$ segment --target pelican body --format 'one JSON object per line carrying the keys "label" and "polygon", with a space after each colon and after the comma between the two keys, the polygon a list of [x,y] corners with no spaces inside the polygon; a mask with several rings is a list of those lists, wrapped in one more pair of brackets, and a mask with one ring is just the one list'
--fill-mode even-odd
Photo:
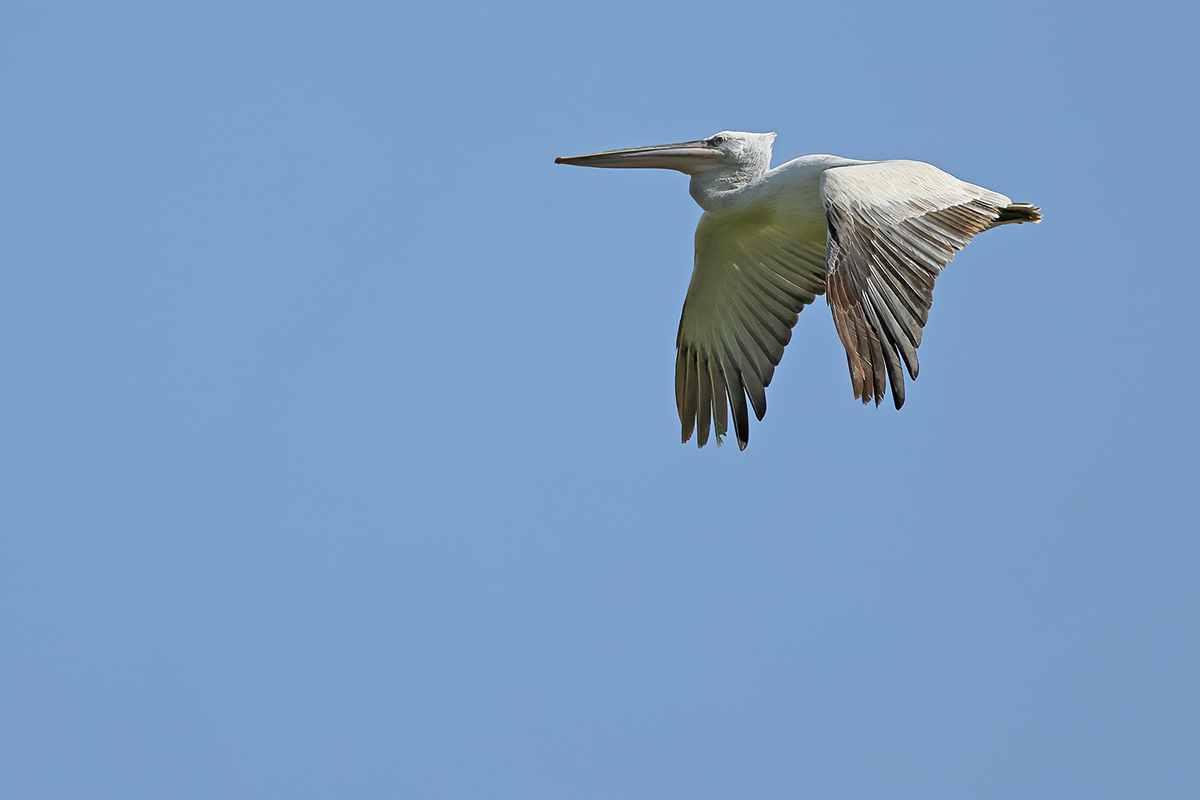
{"label": "pelican body", "polygon": [[846,352],[855,399],[880,404],[890,384],[896,409],[905,403],[902,362],[913,380],[919,372],[917,354],[937,275],[976,234],[1004,223],[1040,222],[1039,209],[953,177],[929,164],[907,160],[863,161],[828,155],[808,155],[770,169],[774,133],[723,132],[702,140],[557,158],[555,163],[606,168],[663,168],[689,174],[691,195],[704,211],[695,234],[695,261],[677,336],[676,396],[684,443],[695,433],[701,448],[714,431],[718,444],[727,431],[731,411],[739,448],[744,449],[749,439],[748,404],[761,422],[766,412],[765,393],[802,309],[824,293]]}

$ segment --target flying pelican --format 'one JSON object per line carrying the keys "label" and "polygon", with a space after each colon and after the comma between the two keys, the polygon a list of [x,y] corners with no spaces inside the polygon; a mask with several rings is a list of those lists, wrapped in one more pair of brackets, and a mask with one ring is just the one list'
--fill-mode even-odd
{"label": "flying pelican", "polygon": [[905,160],[863,161],[828,155],[808,155],[769,169],[775,133],[722,132],[703,140],[556,158],[555,163],[604,168],[663,168],[690,174],[690,194],[704,211],[695,234],[695,262],[677,335],[676,396],[684,443],[696,432],[699,448],[709,440],[710,420],[719,446],[731,409],[739,448],[747,447],[749,432],[747,397],[760,422],[766,413],[765,393],[801,310],[825,292],[846,354],[855,398],[880,405],[889,380],[896,409],[904,403],[903,361],[912,380],[918,376],[917,355],[937,275],[976,234],[1004,223],[1040,222],[1039,208],[959,180],[929,164]]}

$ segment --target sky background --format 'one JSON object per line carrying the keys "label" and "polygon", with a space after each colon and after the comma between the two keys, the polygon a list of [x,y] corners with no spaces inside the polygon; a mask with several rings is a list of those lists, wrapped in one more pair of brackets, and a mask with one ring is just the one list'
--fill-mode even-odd
{"label": "sky background", "polygon": [[[1200,8],[1193,4],[311,4],[62,4],[5,3],[0,14],[0,793],[7,798],[1005,798],[1200,797],[1200,441],[1197,418]],[[747,449],[681,446],[673,395],[674,340],[699,214],[679,173],[555,167],[554,156],[703,137],[724,129],[778,132],[775,164],[806,153],[927,160],[959,177],[1042,207],[1046,221],[982,234],[942,276],[904,411],[854,403],[844,356],[823,298],[803,313]]]}

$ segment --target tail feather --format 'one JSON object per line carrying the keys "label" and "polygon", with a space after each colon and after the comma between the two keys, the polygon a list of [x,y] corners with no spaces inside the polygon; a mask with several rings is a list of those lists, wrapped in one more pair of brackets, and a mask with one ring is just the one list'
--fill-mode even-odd
{"label": "tail feather", "polygon": [[1038,223],[1043,219],[1038,207],[1025,203],[1013,203],[1004,208],[1000,209],[999,215],[990,227],[994,227],[1002,224],[1031,222]]}

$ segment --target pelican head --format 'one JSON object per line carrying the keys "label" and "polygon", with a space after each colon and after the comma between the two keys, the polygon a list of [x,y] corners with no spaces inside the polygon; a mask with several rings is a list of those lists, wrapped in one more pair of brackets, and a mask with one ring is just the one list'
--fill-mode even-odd
{"label": "pelican head", "polygon": [[691,194],[705,210],[717,204],[721,195],[740,188],[762,176],[769,169],[775,133],[753,133],[733,131],[723,131],[705,139],[680,143],[623,149],[573,157],[557,157],[554,163],[601,168],[655,168],[675,170],[692,176]]}

